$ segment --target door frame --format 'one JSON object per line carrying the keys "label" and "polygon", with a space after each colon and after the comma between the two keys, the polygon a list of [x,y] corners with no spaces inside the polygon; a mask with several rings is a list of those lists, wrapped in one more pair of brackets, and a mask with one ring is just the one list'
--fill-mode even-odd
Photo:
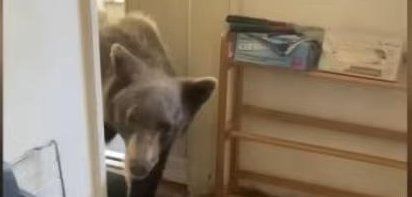
{"label": "door frame", "polygon": [[79,0],[80,6],[80,15],[82,40],[84,59],[84,68],[86,91],[87,101],[87,114],[89,130],[88,136],[89,138],[89,154],[91,157],[91,165],[93,192],[94,196],[105,197],[107,196],[107,181],[106,176],[105,153],[104,130],[103,102],[101,78],[100,65],[99,34],[98,13],[97,2],[94,0],[86,0],[88,1]]}

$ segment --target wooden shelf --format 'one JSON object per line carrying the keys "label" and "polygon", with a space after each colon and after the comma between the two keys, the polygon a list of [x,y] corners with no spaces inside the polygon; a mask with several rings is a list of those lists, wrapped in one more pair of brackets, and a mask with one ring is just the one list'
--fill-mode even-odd
{"label": "wooden shelf", "polygon": [[351,133],[387,139],[399,141],[406,142],[407,136],[407,132],[383,128],[374,127],[355,123],[344,122],[317,117],[288,112],[281,111],[264,108],[252,105],[244,104],[242,107],[242,113],[252,114],[257,116],[284,121],[301,125],[333,130],[335,131]]}
{"label": "wooden shelf", "polygon": [[265,69],[270,71],[288,73],[293,73],[297,75],[327,80],[329,81],[342,82],[351,84],[355,85],[372,86],[384,88],[395,89],[399,90],[406,91],[406,78],[400,75],[398,81],[393,82],[391,81],[382,80],[364,77],[353,76],[349,75],[329,72],[317,70],[309,71],[302,71],[268,65],[261,65],[252,63],[244,62],[238,62],[234,61],[233,65],[241,66],[252,67],[259,69]]}
{"label": "wooden shelf", "polygon": [[319,154],[341,158],[351,160],[363,162],[389,167],[406,170],[407,166],[406,162],[382,157],[348,151],[327,147],[300,142],[289,140],[282,139],[274,137],[264,136],[264,135],[248,133],[240,131],[230,131],[230,137],[235,138],[271,145],[276,146],[293,149],[301,151]]}

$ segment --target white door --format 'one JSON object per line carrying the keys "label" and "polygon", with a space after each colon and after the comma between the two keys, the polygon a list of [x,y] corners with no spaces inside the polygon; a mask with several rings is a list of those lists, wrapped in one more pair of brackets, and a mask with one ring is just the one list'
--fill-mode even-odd
{"label": "white door", "polygon": [[[100,86],[100,82],[97,40],[97,15],[93,2],[82,0],[69,1],[65,0],[38,0],[34,1],[18,0],[3,0],[4,26],[4,149],[4,161],[13,162],[29,149],[54,140],[58,143],[65,189],[68,197],[83,197],[106,196],[104,160],[102,156],[104,145]],[[32,179],[34,184],[45,171]],[[40,162],[32,165],[45,165]],[[44,196],[51,196],[46,191]]]}

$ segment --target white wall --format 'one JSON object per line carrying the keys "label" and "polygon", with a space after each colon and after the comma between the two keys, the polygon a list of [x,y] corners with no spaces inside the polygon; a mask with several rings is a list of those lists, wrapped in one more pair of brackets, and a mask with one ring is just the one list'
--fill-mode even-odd
{"label": "white wall", "polygon": [[[221,35],[225,30],[225,26],[224,19],[229,10],[229,0],[191,0],[189,8],[189,32],[188,75],[196,77],[201,76],[212,76],[217,78],[219,73],[220,57],[220,41]],[[194,121],[188,134],[189,177],[190,187],[191,191],[194,196],[199,196],[213,192],[214,186],[215,155],[217,134],[217,90],[204,106]]]}
{"label": "white wall", "polygon": [[325,0],[312,0],[309,2],[305,0],[296,0],[292,1],[282,0],[231,0],[238,13],[254,16],[269,18],[275,20],[280,20],[292,22],[305,25],[313,25],[325,28],[331,28],[346,29],[376,34],[400,36],[406,41],[407,24],[407,0],[335,0],[331,1]]}
{"label": "white wall", "polygon": [[96,18],[84,17],[91,12],[87,1],[41,0],[35,1],[13,0],[4,0],[4,146],[4,160],[12,161],[29,149],[42,144],[50,140],[55,139],[59,145],[62,163],[63,175],[66,185],[67,196],[85,197],[98,196],[105,196],[104,172],[101,165],[103,160],[99,155],[100,148],[103,143],[102,130],[96,114],[102,110],[96,104],[100,91],[93,85],[99,79],[93,66],[96,61],[95,50],[92,45],[97,39],[91,35],[91,19],[97,22]]}
{"label": "white wall", "polygon": [[106,2],[108,3],[104,3],[104,10],[107,16],[107,21],[110,23],[114,23],[124,17],[125,13],[125,3],[111,2]]}
{"label": "white wall", "polygon": [[126,3],[126,10],[131,12],[137,10],[142,11],[152,17],[156,22],[160,31],[161,36],[171,60],[173,66],[175,70],[179,75],[183,75],[187,74],[188,32],[188,24],[189,0],[171,0],[165,1],[143,0],[128,0]]}

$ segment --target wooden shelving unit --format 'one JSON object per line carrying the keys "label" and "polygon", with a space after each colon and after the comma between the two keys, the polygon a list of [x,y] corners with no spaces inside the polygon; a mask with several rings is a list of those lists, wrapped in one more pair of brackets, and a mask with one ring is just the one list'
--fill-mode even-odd
{"label": "wooden shelving unit", "polygon": [[[243,74],[245,66],[254,66],[257,68],[271,70],[275,72],[288,72],[307,77],[313,77],[328,81],[339,81],[358,86],[370,86],[394,89],[403,91],[407,88],[405,81],[401,79],[400,82],[393,82],[349,76],[331,73],[316,71],[304,72],[240,62],[234,62],[231,57],[233,36],[229,34],[222,36],[221,49],[221,61],[219,78],[218,135],[216,167],[216,192],[217,196],[227,196],[242,190],[237,181],[241,178],[273,184],[280,186],[315,194],[339,196],[367,196],[367,195],[300,181],[265,175],[254,172],[243,170],[239,168],[239,141],[249,141],[306,152],[355,161],[363,162],[398,169],[406,170],[406,162],[388,158],[312,144],[266,136],[242,130],[241,123],[243,114],[252,114],[263,117],[297,124],[326,129],[332,129],[338,132],[346,132],[369,136],[402,142],[406,142],[406,131],[399,131],[333,120],[311,116],[263,108],[243,103],[242,99],[243,91]],[[227,156],[225,154],[226,144],[229,144],[229,154],[230,162],[226,163]],[[225,183],[225,166],[229,166],[228,175],[228,184]],[[234,87],[233,96],[229,97],[229,84]],[[228,107],[233,107],[228,121]],[[229,80],[229,73],[232,72],[233,80]],[[228,102],[228,98],[233,99]]]}

